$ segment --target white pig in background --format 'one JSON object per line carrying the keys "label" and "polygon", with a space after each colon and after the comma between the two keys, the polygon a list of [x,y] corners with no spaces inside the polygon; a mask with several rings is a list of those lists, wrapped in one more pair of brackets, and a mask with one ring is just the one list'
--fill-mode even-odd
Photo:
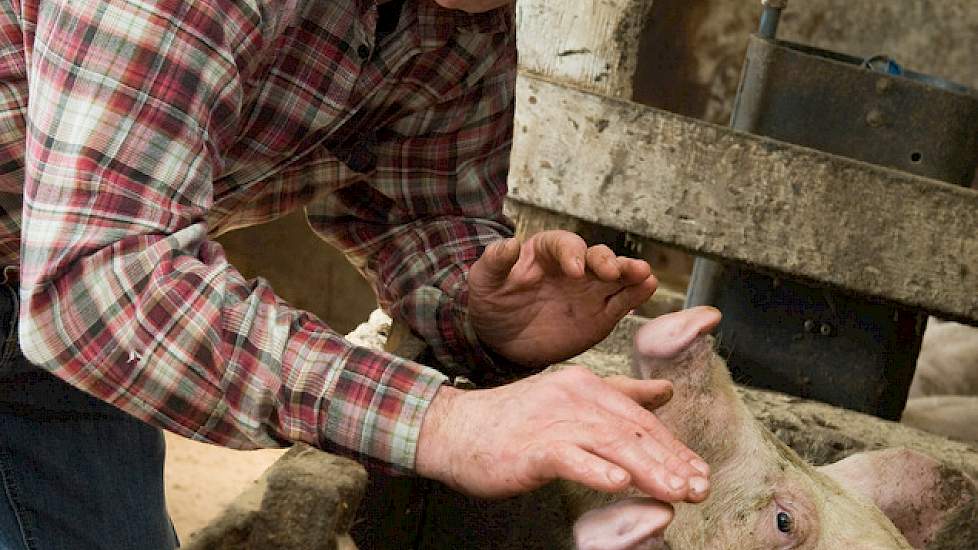
{"label": "white pig in background", "polygon": [[931,318],[924,336],[914,378],[909,393],[910,399],[929,396],[942,395],[978,396],[978,328]]}
{"label": "white pig in background", "polygon": [[920,453],[899,449],[859,454],[818,470],[804,461],[755,420],[738,397],[723,360],[714,351],[712,338],[707,335],[721,319],[717,309],[698,308],[663,316],[648,323],[635,335],[635,377],[672,379],[675,397],[656,414],[688,445],[712,466],[710,498],[700,504],[678,504],[674,509],[639,495],[606,496],[565,483],[564,500],[575,520],[574,539],[578,550],[696,550],[841,549],[978,548],[978,491],[971,479]]}
{"label": "white pig in background", "polygon": [[953,439],[978,445],[978,328],[931,319],[925,333],[914,379],[910,391],[910,396],[901,420],[904,424]]}

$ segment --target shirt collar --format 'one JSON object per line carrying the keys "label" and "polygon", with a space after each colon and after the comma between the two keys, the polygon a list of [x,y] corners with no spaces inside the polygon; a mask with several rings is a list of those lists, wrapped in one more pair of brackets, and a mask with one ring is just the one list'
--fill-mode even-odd
{"label": "shirt collar", "polygon": [[512,4],[483,13],[472,14],[458,10],[452,10],[441,7],[432,0],[409,0],[406,5],[407,9],[416,8],[417,12],[420,47],[425,50],[440,47],[448,40],[458,32],[495,33],[509,32],[515,24],[514,17],[514,9]]}

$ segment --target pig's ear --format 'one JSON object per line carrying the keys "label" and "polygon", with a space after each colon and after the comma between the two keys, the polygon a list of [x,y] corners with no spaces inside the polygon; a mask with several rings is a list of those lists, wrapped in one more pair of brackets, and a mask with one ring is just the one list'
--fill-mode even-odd
{"label": "pig's ear", "polygon": [[856,454],[837,463],[819,468],[821,472],[832,478],[845,488],[872,500],[904,535],[914,548],[926,547],[940,537],[960,535],[950,531],[965,518],[974,518],[978,511],[978,488],[973,480],[963,473],[942,463],[927,455],[904,448],[897,448]]}
{"label": "pig's ear", "polygon": [[635,338],[635,348],[636,356],[634,377],[639,378],[649,378],[656,362],[668,361],[679,356],[701,338],[710,333],[717,325],[722,317],[718,309],[706,306],[702,306],[661,316],[650,321],[637,332]]}
{"label": "pig's ear", "polygon": [[669,548],[664,541],[663,534],[674,515],[672,507],[668,504],[655,501],[649,498],[638,497],[623,499],[585,513],[575,523],[573,531],[576,550],[657,550]]}

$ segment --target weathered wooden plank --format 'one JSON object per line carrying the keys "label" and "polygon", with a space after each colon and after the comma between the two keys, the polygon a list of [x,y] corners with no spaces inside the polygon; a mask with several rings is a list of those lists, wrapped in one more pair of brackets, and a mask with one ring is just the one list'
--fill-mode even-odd
{"label": "weathered wooden plank", "polygon": [[978,192],[746,134],[628,102],[576,90],[524,72],[518,84],[517,119],[510,183],[513,200],[563,213],[710,256],[734,260],[916,307],[940,316],[978,323]]}
{"label": "weathered wooden plank", "polygon": [[517,27],[521,66],[554,79],[578,85],[605,95],[631,99],[639,69],[640,44],[654,0],[577,0],[570,2],[547,0],[521,0],[517,5]]}

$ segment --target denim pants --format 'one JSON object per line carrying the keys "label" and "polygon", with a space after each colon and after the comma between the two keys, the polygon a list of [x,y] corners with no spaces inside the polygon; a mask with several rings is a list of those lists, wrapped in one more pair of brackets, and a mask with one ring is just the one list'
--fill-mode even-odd
{"label": "denim pants", "polygon": [[14,288],[2,284],[0,294],[0,483],[0,550],[73,550],[172,549],[178,544],[165,507],[163,476],[164,442],[161,431],[131,417],[117,409],[75,389],[29,363],[20,352],[16,334],[17,300]]}

